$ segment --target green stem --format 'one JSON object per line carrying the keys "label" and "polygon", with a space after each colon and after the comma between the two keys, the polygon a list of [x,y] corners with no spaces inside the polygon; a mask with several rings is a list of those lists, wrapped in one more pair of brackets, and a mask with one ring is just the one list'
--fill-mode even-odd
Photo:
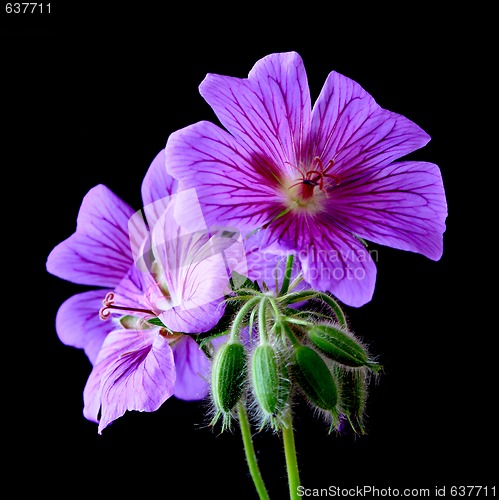
{"label": "green stem", "polygon": [[231,331],[230,340],[233,341],[237,339],[239,335],[240,329],[245,317],[249,312],[261,299],[258,295],[248,300],[241,308],[234,319],[232,324]]}
{"label": "green stem", "polygon": [[305,290],[307,291],[293,292],[288,294],[284,297],[280,297],[278,300],[284,304],[288,304],[305,301],[310,300],[316,298],[319,292],[309,290]]}
{"label": "green stem", "polygon": [[279,294],[281,296],[287,293],[289,288],[292,271],[294,259],[294,254],[291,254],[287,256],[285,273],[283,279],[282,285]]}
{"label": "green stem", "polygon": [[291,412],[292,411],[288,410],[282,429],[285,456],[289,488],[290,500],[296,500],[300,498],[298,494],[298,488],[300,485],[299,473],[297,461],[295,444]]}
{"label": "green stem", "polygon": [[339,304],[331,297],[325,293],[319,292],[316,296],[325,302],[326,302],[336,315],[338,322],[341,326],[347,326],[346,318]]}
{"label": "green stem", "polygon": [[263,500],[269,500],[269,496],[262,478],[258,464],[251,434],[251,430],[246,410],[244,403],[239,403],[238,410],[239,420],[246,458],[249,470],[260,499]]}
{"label": "green stem", "polygon": [[268,341],[267,327],[266,320],[266,315],[267,301],[265,298],[260,301],[259,305],[258,314],[258,324],[260,343],[267,343]]}
{"label": "green stem", "polygon": [[295,349],[301,345],[299,341],[292,330],[289,326],[288,322],[286,321],[287,322],[282,322],[281,327],[286,334],[292,345]]}

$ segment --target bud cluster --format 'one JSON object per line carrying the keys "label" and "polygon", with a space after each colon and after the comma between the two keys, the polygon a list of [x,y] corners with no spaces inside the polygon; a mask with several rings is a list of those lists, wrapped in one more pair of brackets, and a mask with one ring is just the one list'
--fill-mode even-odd
{"label": "bud cluster", "polygon": [[[215,352],[212,367],[211,392],[215,412],[212,425],[222,418],[222,429],[229,428],[240,404],[248,405],[262,427],[268,425],[276,431],[286,425],[286,415],[295,396],[300,393],[316,409],[328,417],[331,429],[338,429],[342,422],[348,422],[356,433],[364,434],[363,420],[369,380],[372,374],[377,374],[381,368],[370,356],[366,348],[349,330],[343,312],[331,296],[312,290],[298,292],[286,291],[279,293],[260,290],[258,286],[248,280],[229,301],[237,305],[230,327],[228,340]],[[302,306],[294,307],[298,302]]]}

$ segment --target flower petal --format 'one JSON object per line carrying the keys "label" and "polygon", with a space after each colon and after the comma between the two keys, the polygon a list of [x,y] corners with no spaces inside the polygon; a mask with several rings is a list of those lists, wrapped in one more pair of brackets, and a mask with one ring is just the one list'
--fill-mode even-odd
{"label": "flower petal", "polygon": [[375,264],[371,256],[364,246],[355,238],[332,222],[305,213],[303,214],[288,214],[275,221],[265,230],[261,232],[261,244],[265,251],[273,252],[282,251],[296,253],[300,262],[305,281],[317,290],[330,292],[347,305],[358,307],[371,300],[374,291],[376,272]]}
{"label": "flower petal", "polygon": [[53,249],[47,260],[47,270],[52,274],[61,278],[75,283],[94,286],[112,287],[116,286],[128,271],[133,263],[128,234],[128,221],[134,211],[106,187],[102,185],[98,185],[90,190],[84,198],[78,215],[76,232]]}
{"label": "flower petal", "polygon": [[175,361],[176,375],[176,380],[174,392],[175,397],[185,400],[199,400],[204,398],[209,392],[209,383],[210,363],[207,357],[199,347],[195,340],[185,334],[176,342],[172,346]]}
{"label": "flower petal", "polygon": [[354,238],[338,229],[328,228],[316,242],[308,248],[307,254],[300,251],[299,255],[305,279],[314,289],[330,292],[345,304],[355,307],[360,307],[371,300],[374,292],[376,276],[376,266],[369,252]]}
{"label": "flower petal", "polygon": [[158,332],[158,328],[149,330],[118,330],[112,332],[107,336],[84,390],[84,416],[90,420],[99,422],[99,434],[110,423],[120,417],[127,411],[133,410],[142,411],[155,411],[172,395],[175,384],[175,370],[173,354],[168,342]]}
{"label": "flower petal", "polygon": [[99,311],[102,306],[102,301],[109,290],[100,289],[102,290],[93,290],[75,295],[66,300],[59,308],[56,318],[56,330],[61,342],[67,345],[83,349],[88,357],[91,363],[94,364],[106,336],[115,328],[115,324],[111,321],[104,321],[99,318]]}
{"label": "flower petal", "polygon": [[391,247],[420,253],[433,260],[439,260],[443,251],[443,234],[445,230],[445,221],[447,214],[447,207],[441,175],[438,166],[424,162],[398,162],[379,170],[372,170],[359,177],[339,186],[332,191],[328,203],[331,218],[351,232],[363,238]]}
{"label": "flower petal", "polygon": [[311,105],[307,77],[301,57],[294,52],[269,55],[258,61],[250,72],[248,79],[242,79],[212,74],[208,74],[199,88],[201,94],[214,110],[221,122],[233,136],[246,146],[248,151],[255,151],[262,157],[267,159],[273,164],[283,168],[290,164],[296,165],[302,158],[302,148],[309,133]]}
{"label": "flower petal", "polygon": [[144,210],[149,227],[152,227],[160,216],[168,202],[169,198],[177,189],[177,181],[166,172],[165,153],[163,148],[157,155],[152,162],[144,178],[141,190]]}
{"label": "flower petal", "polygon": [[327,79],[312,112],[311,142],[315,148],[315,155],[320,157],[325,165],[330,160],[334,160],[336,166],[330,171],[344,180],[357,175],[364,170],[387,165],[392,161],[424,146],[431,139],[420,127],[401,115],[383,109],[374,100],[358,83],[336,72],[331,72]]}
{"label": "flower petal", "polygon": [[250,231],[281,211],[280,197],[276,195],[278,173],[272,165],[255,156],[251,157],[237,142],[233,137],[212,123],[206,122],[199,122],[170,135],[165,150],[166,161],[168,172],[179,180],[179,190],[195,188],[208,226],[233,225],[241,229]]}
{"label": "flower petal", "polygon": [[[274,289],[278,290],[281,288],[286,268],[286,264],[287,256],[285,252],[273,252],[262,250],[261,246],[263,232],[258,232],[245,241],[247,269],[248,269],[247,276],[252,281],[256,280],[261,288],[264,282],[270,290]],[[295,258],[291,276],[291,281],[299,275],[301,271],[299,260]],[[298,291],[306,288],[306,283],[303,281],[296,285],[294,291]]]}
{"label": "flower petal", "polygon": [[[152,249],[156,258],[156,262],[160,270],[158,274],[164,282],[170,296],[169,304],[159,303],[157,308],[163,310],[159,317],[172,330],[187,333],[197,333],[206,331],[214,327],[224,312],[223,299],[229,288],[229,265],[237,265],[238,260],[229,247],[240,243],[229,236],[218,235],[212,236],[206,231],[197,231],[185,234],[181,220],[176,219],[176,201],[184,196],[185,191],[178,193],[172,198],[172,202],[154,227],[152,237]],[[227,246],[230,259],[223,257]],[[241,258],[244,258],[244,250],[241,243]],[[188,215],[190,225],[195,224]]]}

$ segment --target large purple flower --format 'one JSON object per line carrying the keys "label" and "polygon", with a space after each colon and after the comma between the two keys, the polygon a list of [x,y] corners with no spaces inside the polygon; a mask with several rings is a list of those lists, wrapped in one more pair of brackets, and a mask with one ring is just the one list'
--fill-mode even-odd
{"label": "large purple flower", "polygon": [[[208,393],[209,361],[192,337],[183,334],[204,332],[216,325],[224,311],[221,300],[228,285],[227,269],[219,251],[221,244],[203,231],[188,232],[189,222],[174,216],[176,182],[165,172],[163,150],[155,158],[143,182],[142,195],[150,231],[144,223],[140,224],[132,209],[103,185],[95,187],[85,196],[78,217],[76,232],[53,249],[47,260],[47,270],[58,277],[80,284],[105,287],[72,296],[60,307],[56,320],[57,333],[64,344],[84,349],[94,366],[84,391],[84,416],[99,423],[99,432],[127,410],[154,411],[172,395],[186,400],[201,399]],[[152,257],[149,267],[143,267],[136,245],[146,249]],[[156,324],[147,321],[158,317]]]}
{"label": "large purple flower", "polygon": [[335,72],[330,73],[313,109],[303,62],[297,53],[271,54],[257,62],[247,79],[208,74],[199,89],[228,132],[205,120],[173,133],[168,140],[165,152],[168,172],[179,181],[180,189],[195,188],[208,223],[228,224],[250,233],[260,228],[261,250],[294,253],[298,256],[306,281],[315,288],[333,293],[346,304],[358,307],[371,299],[374,289],[376,268],[363,239],[396,248],[420,253],[434,260],[441,258],[447,206],[439,168],[434,164],[418,161],[394,161],[424,146],[430,137],[420,128],[405,117],[381,108],[368,93],[355,82]]}

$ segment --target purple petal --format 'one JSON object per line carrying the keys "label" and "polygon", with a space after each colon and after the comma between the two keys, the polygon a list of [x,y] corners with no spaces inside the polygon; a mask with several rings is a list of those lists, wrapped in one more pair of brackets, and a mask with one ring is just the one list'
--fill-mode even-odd
{"label": "purple petal", "polygon": [[329,291],[345,304],[355,307],[360,307],[371,300],[374,292],[376,276],[376,266],[370,254],[356,239],[339,230],[330,229],[316,244],[309,247],[306,254],[302,252],[299,255],[305,279],[313,288],[322,291]]}
{"label": "purple petal", "polygon": [[199,87],[200,92],[213,109],[222,123],[232,135],[245,145],[248,151],[253,151],[273,164],[285,169],[288,164],[296,165],[302,158],[302,148],[308,135],[310,126],[310,96],[306,74],[301,57],[294,52],[269,55],[257,62],[249,74],[249,78],[245,79],[209,74]]}
{"label": "purple petal", "polygon": [[91,363],[94,364],[98,354],[106,337],[116,326],[112,321],[104,321],[99,318],[99,311],[102,306],[102,301],[109,290],[102,290],[89,291],[72,296],[61,305],[56,316],[56,330],[60,340],[67,345],[83,349],[88,357]]}
{"label": "purple petal", "polygon": [[120,417],[127,411],[133,410],[142,411],[155,411],[172,395],[175,384],[175,370],[173,354],[168,342],[158,332],[158,328],[149,330],[121,330],[113,331],[107,336],[84,390],[84,414],[87,419],[99,422],[99,434],[110,423]]}
{"label": "purple petal", "polygon": [[176,380],[174,392],[175,397],[185,400],[199,400],[204,398],[209,392],[210,363],[207,357],[194,340],[188,336],[184,335],[177,341],[172,346],[175,361],[176,375]]}
{"label": "purple petal", "polygon": [[[182,224],[175,217],[175,198],[154,227],[152,237],[152,247],[159,270],[158,275],[168,290],[170,297],[168,305],[159,300],[157,308],[163,310],[159,317],[171,330],[187,333],[197,333],[206,331],[214,327],[224,312],[223,299],[229,288],[229,279],[227,262],[223,255],[224,248],[223,243],[224,238],[217,236],[210,237],[205,230],[185,234]],[[229,244],[234,243],[233,239],[225,238]],[[174,197],[181,197],[182,191]],[[244,253],[241,247],[242,258]],[[231,257],[231,261],[237,261]]]}
{"label": "purple petal", "polygon": [[311,142],[315,148],[315,155],[320,157],[324,165],[332,159],[335,163],[335,168],[329,172],[338,175],[343,181],[367,169],[386,166],[392,161],[424,146],[430,139],[428,135],[414,123],[402,116],[380,108],[369,94],[356,82],[336,72],[331,72],[327,79],[312,112]]}
{"label": "purple petal", "polygon": [[235,269],[246,271],[244,246],[238,232],[231,232],[224,229],[208,231],[202,229],[203,223],[201,210],[196,209],[197,199],[193,190],[177,192],[172,198],[171,202],[153,229],[152,238],[152,249],[158,270],[157,277],[168,291],[169,299],[167,304],[163,296],[158,298],[158,304],[155,308],[164,311],[158,316],[172,330],[185,333],[197,333],[207,331],[217,324],[224,311],[223,301],[226,294],[230,292],[229,279],[230,273]]}
{"label": "purple petal", "polygon": [[[259,232],[247,239],[245,243],[247,268],[248,269],[247,276],[252,280],[256,280],[260,286],[264,283],[271,289],[279,290],[281,288],[286,266],[287,255],[284,251],[279,253],[261,250],[262,232]],[[292,271],[291,281],[299,275],[301,271],[299,260],[295,258]],[[298,291],[306,287],[306,283],[302,280],[293,291]]]}
{"label": "purple petal", "polygon": [[243,230],[251,230],[267,221],[282,210],[279,196],[275,193],[278,186],[277,180],[279,173],[273,165],[259,158],[250,156],[237,142],[233,137],[212,123],[200,122],[170,134],[165,151],[168,172],[179,180],[179,190],[195,188],[208,225],[232,224]]}
{"label": "purple petal", "polygon": [[363,238],[391,247],[420,253],[431,259],[438,260],[443,252],[443,235],[447,213],[447,208],[443,184],[439,168],[434,164],[422,162],[399,162],[382,169],[371,170],[351,181],[340,185],[332,191],[328,203],[330,217],[349,231]]}
{"label": "purple petal", "polygon": [[106,187],[102,185],[98,185],[90,190],[84,198],[78,215],[76,232],[53,249],[47,260],[47,271],[59,277],[80,284],[113,288],[118,284],[128,271],[133,263],[128,234],[128,221],[133,212],[131,208]]}
{"label": "purple petal", "polygon": [[166,172],[165,153],[163,148],[157,155],[152,162],[144,178],[141,190],[144,209],[149,227],[152,227],[160,216],[167,203],[170,196],[177,191],[177,181]]}
{"label": "purple petal", "polygon": [[295,252],[300,262],[305,281],[317,290],[330,292],[347,305],[359,307],[371,300],[374,291],[376,272],[376,267],[370,254],[358,240],[329,221],[316,218],[307,214],[289,214],[273,222],[267,230],[261,232],[261,242],[266,251],[275,252],[279,250],[287,252]]}

